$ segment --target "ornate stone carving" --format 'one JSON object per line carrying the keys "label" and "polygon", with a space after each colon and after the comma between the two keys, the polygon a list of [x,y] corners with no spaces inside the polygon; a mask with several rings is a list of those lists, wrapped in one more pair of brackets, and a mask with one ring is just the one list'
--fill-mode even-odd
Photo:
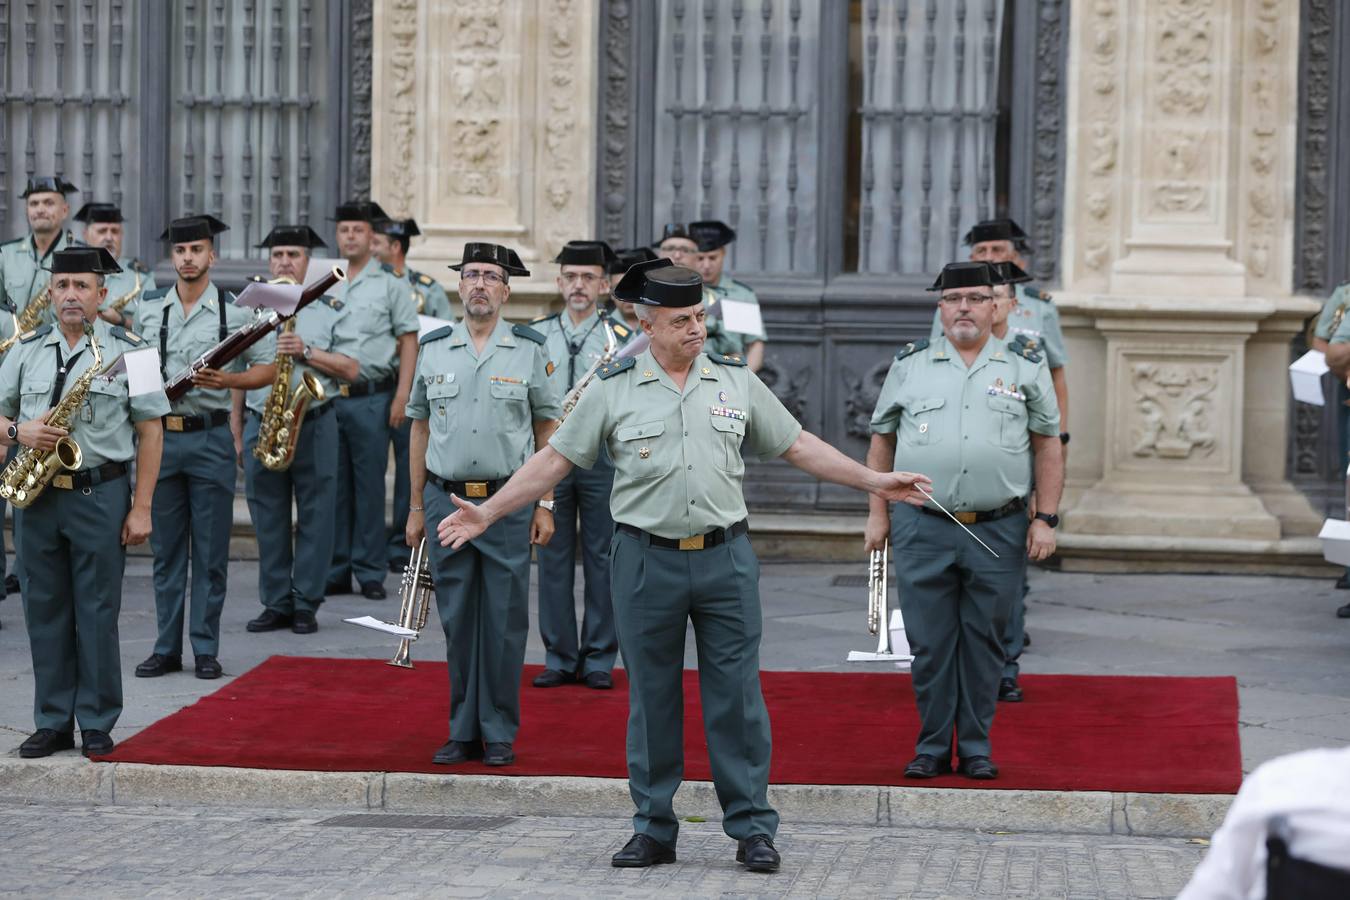
{"label": "ornate stone carving", "polygon": [[1332,82],[1333,6],[1341,0],[1304,0],[1299,25],[1302,36],[1301,66],[1303,87],[1298,117],[1302,176],[1298,186],[1298,229],[1297,288],[1316,293],[1328,289],[1328,262],[1327,249],[1331,224],[1331,210],[1328,201],[1331,192],[1330,173],[1331,153],[1336,152],[1330,139],[1332,100]]}
{"label": "ornate stone carving", "polygon": [[364,198],[370,197],[371,177],[372,77],[373,25],[372,0],[351,0],[352,34],[350,74],[351,112],[349,123],[350,182],[347,191],[350,196]]}
{"label": "ornate stone carving", "polygon": [[443,183],[449,194],[470,197],[496,197],[501,191],[501,173],[506,170],[506,150],[502,138],[504,128],[500,115],[505,98],[505,78],[500,57],[504,40],[502,0],[475,0],[453,4],[448,33],[453,35],[456,51],[447,73],[454,112],[448,132],[451,139],[450,159],[445,162],[449,174]]}
{"label": "ornate stone carving", "polygon": [[633,49],[633,10],[628,0],[611,0],[604,6],[601,57],[603,98],[600,111],[601,125],[598,131],[600,163],[600,236],[618,247],[629,244],[629,233],[626,227],[628,195],[636,188],[630,181],[630,154],[635,153],[630,112],[635,87],[630,66]]}
{"label": "ornate stone carving", "polygon": [[1032,259],[1032,274],[1042,280],[1054,280],[1058,268],[1063,190],[1063,141],[1066,21],[1068,4],[1065,0],[1041,0],[1037,3],[1036,46],[1035,142],[1032,163],[1032,179],[1036,189],[1029,231],[1036,251]]}
{"label": "ornate stone carving", "polygon": [[882,386],[889,371],[892,360],[888,358],[860,376],[847,366],[840,366],[840,372],[846,389],[845,404],[845,432],[852,437],[868,441],[871,434],[870,422],[877,403]]}
{"label": "ornate stone carving", "polygon": [[809,365],[791,374],[771,356],[767,356],[761,369],[757,374],[786,408],[799,422],[803,422],[807,405],[805,392],[813,376],[813,369]]}
{"label": "ornate stone carving", "polygon": [[1131,451],[1135,456],[1168,459],[1190,459],[1192,455],[1209,456],[1217,443],[1212,424],[1215,401],[1213,395],[1219,383],[1220,369],[1218,365],[1192,362],[1149,362],[1134,362],[1130,368],[1131,382],[1135,395],[1131,416]]}
{"label": "ornate stone carving", "polygon": [[1118,0],[1098,0],[1086,6],[1083,28],[1089,42],[1082,66],[1083,83],[1089,87],[1077,112],[1087,136],[1084,167],[1081,171],[1081,195],[1088,199],[1089,218],[1078,223],[1083,233],[1077,265],[1091,273],[1102,273],[1111,261],[1116,217],[1116,186],[1114,182],[1119,154],[1119,103],[1121,25]]}
{"label": "ornate stone carving", "polygon": [[543,133],[544,137],[539,172],[542,179],[546,203],[538,207],[539,251],[544,258],[552,258],[563,245],[575,236],[577,224],[570,210],[577,178],[587,183],[594,175],[585,163],[587,136],[577,129],[577,80],[573,70],[578,63],[578,52],[587,46],[578,34],[579,22],[576,0],[549,0],[546,11],[541,11],[547,34],[541,55],[546,71],[541,107]]}
{"label": "ornate stone carving", "polygon": [[1215,0],[1159,0],[1149,6],[1149,14],[1157,19],[1149,26],[1154,29],[1151,104],[1145,116],[1147,135],[1144,145],[1158,148],[1152,161],[1152,176],[1156,182],[1151,193],[1152,212],[1164,215],[1192,214],[1211,209],[1213,187],[1205,169],[1212,149],[1204,121],[1210,114],[1217,62],[1214,44]]}
{"label": "ornate stone carving", "polygon": [[1320,463],[1322,455],[1322,427],[1323,409],[1303,403],[1294,403],[1294,450],[1291,463],[1293,477],[1315,477],[1322,474]]}
{"label": "ornate stone carving", "polygon": [[384,198],[391,207],[388,211],[395,215],[409,215],[413,210],[417,186],[416,129],[417,98],[416,93],[416,45],[418,22],[417,0],[393,0],[387,8],[388,23],[386,28],[390,41],[384,74],[386,87],[383,100],[386,105],[391,141],[388,153],[393,165],[386,164],[389,176],[383,188]]}
{"label": "ornate stone carving", "polygon": [[[1277,255],[1282,256],[1277,245],[1278,216],[1280,212],[1278,197],[1283,189],[1283,173],[1279,164],[1281,127],[1292,86],[1285,85],[1283,60],[1284,48],[1282,19],[1287,15],[1288,0],[1251,0],[1249,47],[1242,70],[1246,81],[1248,127],[1245,142],[1246,173],[1244,255],[1249,273],[1257,279],[1277,278],[1274,269]],[[1284,283],[1282,272],[1277,279]]]}

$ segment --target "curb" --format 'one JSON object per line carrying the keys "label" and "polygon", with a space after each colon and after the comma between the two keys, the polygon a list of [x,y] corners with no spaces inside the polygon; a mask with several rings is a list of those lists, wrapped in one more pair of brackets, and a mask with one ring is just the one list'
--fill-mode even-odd
{"label": "curb", "polygon": [[[0,759],[0,802],[71,802],[132,806],[172,805],[323,809],[393,813],[629,817],[633,810],[626,780],[559,776],[531,777],[402,773],[298,771],[89,762],[75,755],[38,760]],[[1229,795],[1151,794],[1120,792],[997,790],[869,786],[770,785],[770,800],[785,820],[826,824],[1074,834],[1110,834],[1157,837],[1207,837],[1218,828],[1233,798]],[[680,815],[719,820],[720,812],[711,782],[684,782],[676,799]]]}

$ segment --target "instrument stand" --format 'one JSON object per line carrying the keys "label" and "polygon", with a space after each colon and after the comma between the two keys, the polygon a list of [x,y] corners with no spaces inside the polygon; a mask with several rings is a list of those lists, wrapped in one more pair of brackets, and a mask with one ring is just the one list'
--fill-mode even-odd
{"label": "instrument stand", "polygon": [[879,639],[879,651],[850,651],[847,657],[847,662],[894,662],[897,669],[907,670],[913,659],[905,632],[902,612],[898,608],[891,611],[889,626],[889,640],[891,652],[879,652],[886,645],[887,636],[883,634]]}

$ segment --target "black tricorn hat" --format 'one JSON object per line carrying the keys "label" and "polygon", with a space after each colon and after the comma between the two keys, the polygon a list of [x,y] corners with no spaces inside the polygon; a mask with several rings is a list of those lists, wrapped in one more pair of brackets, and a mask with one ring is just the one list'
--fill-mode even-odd
{"label": "black tricorn hat", "polygon": [[28,178],[25,190],[19,196],[26,199],[30,194],[50,192],[54,193],[67,194],[80,191],[77,187],[59,176],[35,176]]}
{"label": "black tricorn hat", "polygon": [[470,242],[465,244],[461,262],[448,267],[453,270],[460,271],[464,265],[471,263],[486,263],[496,265],[503,269],[507,274],[527,277],[531,274],[523,265],[516,251],[501,245],[484,242]]}
{"label": "black tricorn hat", "polygon": [[986,220],[977,223],[964,235],[964,242],[967,246],[985,242],[1006,240],[1013,242],[1016,247],[1024,247],[1028,236],[1016,222],[1010,218],[1002,218]]}
{"label": "black tricorn hat", "polygon": [[653,247],[658,247],[666,240],[672,238],[680,238],[694,241],[687,226],[683,223],[668,223],[663,226],[661,236],[650,245]]}
{"label": "black tricorn hat", "polygon": [[90,202],[83,205],[73,216],[74,220],[88,224],[103,223],[110,223],[115,224],[124,222],[124,218],[120,209],[116,204],[103,202]]}
{"label": "black tricorn hat", "polygon": [[184,243],[201,240],[213,240],[215,235],[229,230],[229,226],[209,214],[174,219],[161,235],[160,239],[175,244]]}
{"label": "black tricorn hat", "polygon": [[382,220],[391,219],[375,201],[362,201],[350,200],[337,206],[333,220],[338,222],[347,221],[361,221],[368,222],[374,225]]}
{"label": "black tricorn hat", "polygon": [[934,284],[926,290],[935,291],[972,287],[986,287],[1005,283],[990,263],[982,261],[954,262],[946,264]]}
{"label": "black tricorn hat", "polygon": [[657,259],[638,263],[629,268],[613,294],[615,299],[651,306],[674,308],[689,307],[701,302],[703,294],[703,282],[698,273],[686,267],[676,266],[668,259]]}
{"label": "black tricorn hat", "polygon": [[116,260],[106,248],[81,246],[66,248],[53,253],[51,262],[50,271],[53,275],[61,274],[90,273],[108,275],[123,271]]}
{"label": "black tricorn hat", "polygon": [[422,234],[414,218],[405,219],[384,219],[373,223],[376,230],[390,237],[410,238]]}
{"label": "black tricorn hat", "polygon": [[653,250],[645,246],[618,250],[615,253],[615,258],[609,269],[610,274],[623,274],[634,265],[643,262],[647,262],[659,258]]}
{"label": "black tricorn hat", "polygon": [[697,243],[700,252],[709,252],[733,242],[736,238],[736,231],[720,220],[706,220],[690,223],[688,228],[690,237]]}
{"label": "black tricorn hat", "polygon": [[1014,263],[1007,261],[990,263],[993,267],[999,283],[1012,285],[1032,281],[1033,277]]}
{"label": "black tricorn hat", "polygon": [[320,236],[308,225],[278,225],[271,230],[261,243],[254,245],[258,248],[271,248],[281,246],[301,247],[309,249],[327,246]]}
{"label": "black tricorn hat", "polygon": [[569,241],[553,261],[560,265],[598,266],[608,272],[617,258],[612,248],[605,241]]}

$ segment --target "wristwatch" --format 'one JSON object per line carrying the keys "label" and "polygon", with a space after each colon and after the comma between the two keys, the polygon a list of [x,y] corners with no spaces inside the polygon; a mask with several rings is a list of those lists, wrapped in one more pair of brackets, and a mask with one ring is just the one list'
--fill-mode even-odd
{"label": "wristwatch", "polygon": [[1057,527],[1060,522],[1060,517],[1056,514],[1051,514],[1040,512],[1035,514],[1035,518],[1046,523],[1053,529]]}
{"label": "wristwatch", "polygon": [[306,344],[302,352],[302,356],[305,361],[311,360],[312,354],[312,349],[313,349],[311,345]]}
{"label": "wristwatch", "polygon": [[551,513],[555,511],[555,501],[551,500],[542,500],[537,501],[537,506],[550,512]]}
{"label": "wristwatch", "polygon": [[8,438],[12,441],[17,442],[18,436],[18,424],[13,422],[8,427],[7,432]]}
{"label": "wristwatch", "polygon": [[1061,444],[1066,445],[1070,442],[1070,433],[1066,432],[1060,432],[1059,437]]}

